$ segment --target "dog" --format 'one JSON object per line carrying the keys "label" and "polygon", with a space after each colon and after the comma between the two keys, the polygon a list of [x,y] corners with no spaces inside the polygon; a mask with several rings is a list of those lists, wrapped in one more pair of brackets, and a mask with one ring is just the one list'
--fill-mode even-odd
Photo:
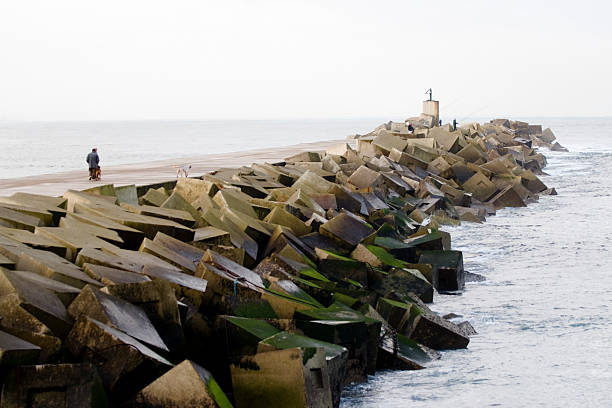
{"label": "dog", "polygon": [[98,181],[102,180],[101,179],[101,168],[99,167],[98,166],[94,173],[93,180]]}
{"label": "dog", "polygon": [[189,165],[177,166],[172,166],[176,168],[177,168],[177,178],[179,178],[182,174],[183,176],[184,177],[188,177],[188,173],[191,168],[191,167],[190,163]]}

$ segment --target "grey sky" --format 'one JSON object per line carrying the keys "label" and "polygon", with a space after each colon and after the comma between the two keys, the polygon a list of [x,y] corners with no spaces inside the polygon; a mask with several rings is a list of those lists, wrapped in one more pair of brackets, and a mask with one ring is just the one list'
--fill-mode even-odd
{"label": "grey sky", "polygon": [[132,119],[180,119],[370,117],[400,117],[419,112],[425,90],[431,86],[445,116],[591,116],[612,115],[612,31],[610,3],[602,1],[428,1],[205,1],[199,0],[167,1],[3,0],[0,5],[0,119],[15,120]]}

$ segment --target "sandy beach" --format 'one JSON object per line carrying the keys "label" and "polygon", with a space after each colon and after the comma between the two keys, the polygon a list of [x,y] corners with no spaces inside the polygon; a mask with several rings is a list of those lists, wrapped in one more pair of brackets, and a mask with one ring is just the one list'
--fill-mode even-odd
{"label": "sandy beach", "polygon": [[275,162],[299,152],[311,150],[322,150],[347,141],[343,140],[330,140],[279,147],[226,153],[202,155],[191,157],[112,166],[106,167],[101,161],[102,175],[102,180],[97,182],[88,181],[88,171],[85,164],[83,170],[65,172],[8,179],[0,179],[0,196],[8,196],[16,192],[24,192],[60,196],[68,189],[81,190],[101,184],[127,185],[132,184],[140,185],[156,183],[176,178],[177,169],[172,166],[191,164],[190,176],[197,176],[224,167],[238,167],[254,163]]}

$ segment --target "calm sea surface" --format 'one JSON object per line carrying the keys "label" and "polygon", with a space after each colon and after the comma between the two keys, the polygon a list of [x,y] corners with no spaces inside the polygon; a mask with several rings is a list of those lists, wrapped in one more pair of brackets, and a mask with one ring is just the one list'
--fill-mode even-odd
{"label": "calm sea surface", "polygon": [[543,182],[557,189],[559,196],[542,197],[539,202],[526,208],[501,210],[482,225],[468,224],[450,229],[454,248],[464,251],[466,269],[487,276],[487,282],[468,284],[463,296],[436,296],[433,310],[442,313],[456,312],[471,322],[478,332],[466,350],[444,352],[442,358],[425,370],[379,373],[366,384],[352,386],[343,395],[342,408],[371,407],[612,407],[612,218],[612,119],[542,119],[538,122],[551,127],[561,142],[570,149],[570,153],[545,152],[549,162]]}
{"label": "calm sea surface", "polygon": [[[482,225],[466,224],[451,230],[454,248],[464,251],[466,269],[487,276],[486,282],[468,284],[463,296],[436,296],[433,309],[441,313],[455,312],[471,322],[478,332],[466,350],[443,352],[443,358],[422,371],[383,372],[371,377],[369,383],[352,386],[344,392],[342,408],[367,407],[608,407],[612,406],[612,239],[612,119],[531,118],[525,120],[551,127],[562,144],[570,149],[570,153],[545,152],[550,162],[543,182],[558,190],[559,196],[545,197],[526,208],[501,210]],[[294,121],[179,122],[0,123],[0,179],[85,168],[84,157],[92,146],[98,146],[103,165],[128,163],[342,138],[349,134],[364,133],[383,122],[384,118],[363,120]]]}

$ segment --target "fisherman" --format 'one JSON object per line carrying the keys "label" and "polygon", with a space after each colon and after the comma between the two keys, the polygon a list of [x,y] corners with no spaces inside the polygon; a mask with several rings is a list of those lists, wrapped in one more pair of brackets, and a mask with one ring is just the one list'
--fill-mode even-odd
{"label": "fisherman", "polygon": [[91,152],[87,155],[86,160],[88,164],[89,168],[89,180],[93,180],[96,176],[96,172],[99,166],[98,167],[99,161],[99,157],[97,153],[97,149],[98,148],[94,147]]}
{"label": "fisherman", "polygon": [[414,133],[414,128],[410,122],[409,121],[407,128],[410,133]]}

